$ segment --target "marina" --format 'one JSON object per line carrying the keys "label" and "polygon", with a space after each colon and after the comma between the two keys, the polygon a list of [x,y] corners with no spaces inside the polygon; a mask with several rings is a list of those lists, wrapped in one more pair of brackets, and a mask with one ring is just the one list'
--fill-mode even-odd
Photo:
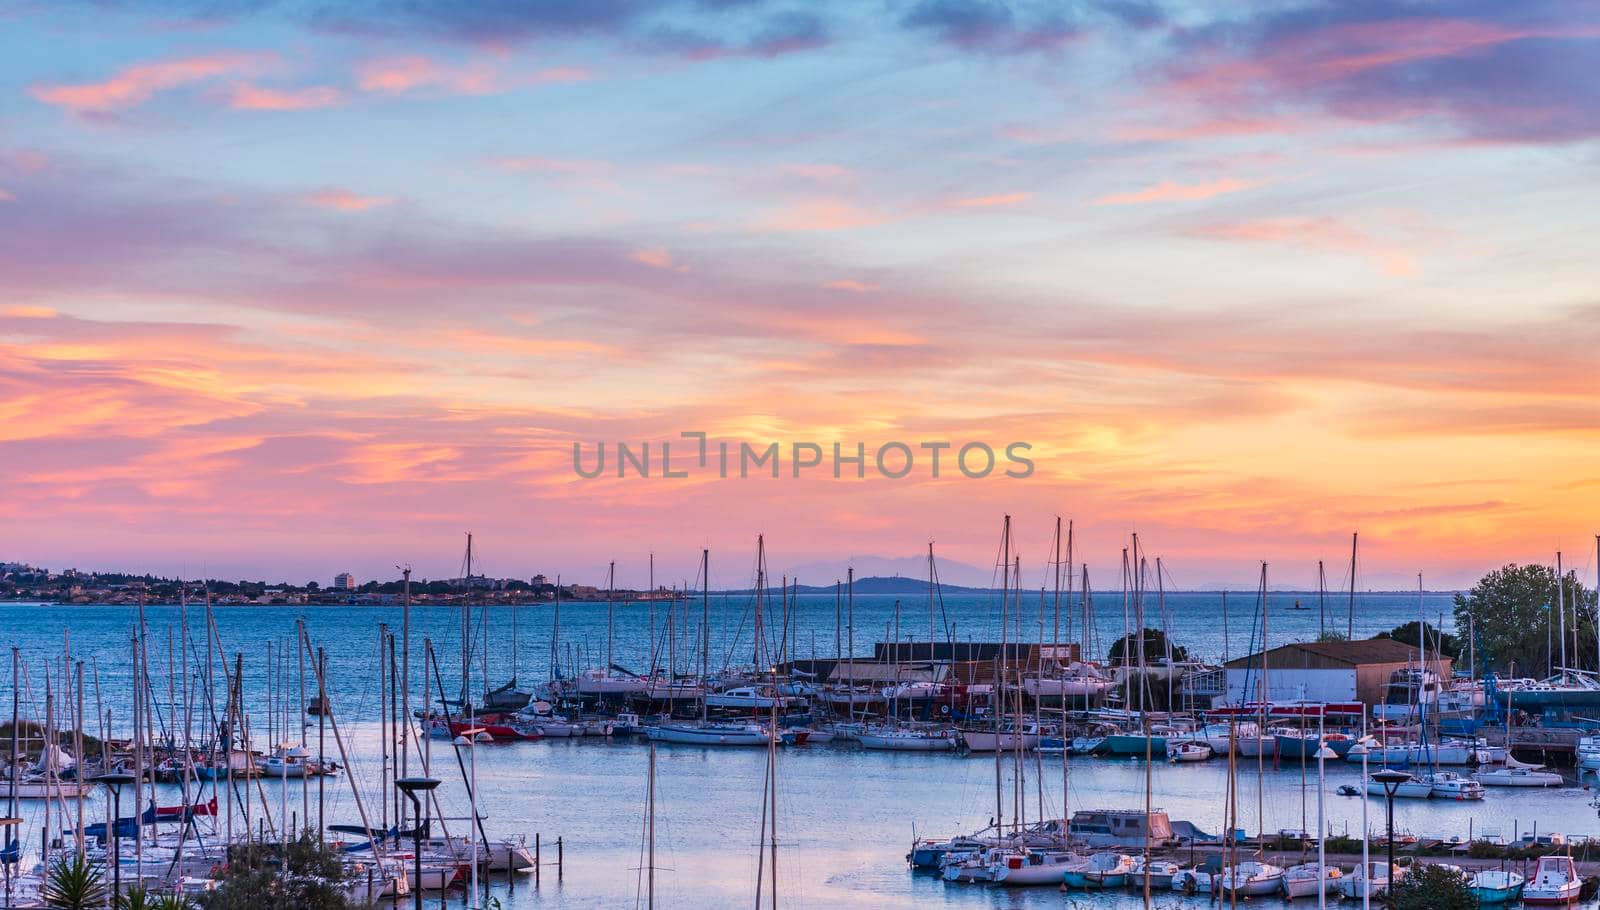
{"label": "marina", "polygon": [[[648,905],[722,904],[757,880],[794,903],[836,906],[986,905],[997,888],[1018,906],[1058,906],[1063,893],[1107,907],[1246,899],[1377,896],[1417,868],[1457,869],[1483,901],[1564,893],[1600,871],[1600,802],[1585,764],[1600,748],[1581,724],[1544,726],[1515,707],[1524,689],[1547,706],[1558,680],[1531,683],[1452,674],[1423,631],[1415,648],[1389,638],[1296,644],[1332,618],[1294,608],[1299,598],[1260,587],[1255,597],[1146,589],[1142,570],[1097,606],[1084,590],[1024,594],[1012,560],[997,591],[944,595],[930,556],[923,617],[932,636],[855,641],[857,629],[910,627],[910,597],[856,595],[850,572],[829,596],[769,585],[761,557],[750,592],[681,591],[664,600],[492,605],[303,608],[296,615],[195,601],[124,608],[25,603],[0,605],[35,630],[15,647],[18,754],[25,755],[9,781],[21,836],[14,845],[14,906],[38,899],[47,865],[38,845],[70,858],[82,829],[87,857],[118,855],[114,870],[154,890],[203,887],[236,844],[283,845],[294,831],[343,857],[350,901],[396,903],[416,894],[491,896],[505,907],[614,906],[647,893]],[[1350,630],[1376,634],[1443,611],[1444,595],[1350,594]],[[1337,702],[1303,697],[1349,671],[1353,681]],[[1271,626],[1291,644],[1262,650]],[[56,729],[55,746],[37,752],[42,729]],[[1371,704],[1351,699],[1380,676]]]}

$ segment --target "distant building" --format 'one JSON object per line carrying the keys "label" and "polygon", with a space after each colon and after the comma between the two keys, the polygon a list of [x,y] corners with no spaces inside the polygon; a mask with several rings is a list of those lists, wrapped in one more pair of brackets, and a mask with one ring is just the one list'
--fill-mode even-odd
{"label": "distant building", "polygon": [[1225,665],[1227,703],[1264,701],[1281,702],[1306,701],[1332,703],[1359,701],[1369,705],[1382,704],[1393,673],[1426,666],[1448,680],[1452,671],[1452,660],[1426,659],[1418,648],[1389,638],[1358,641],[1305,642],[1286,644],[1265,653],[1266,679],[1265,692],[1262,685],[1263,655],[1258,653],[1231,661]]}
{"label": "distant building", "polygon": [[532,586],[536,588],[542,588],[548,585],[549,582],[546,576],[542,574],[539,574],[532,577],[531,582]]}
{"label": "distant building", "polygon": [[332,589],[342,591],[354,591],[357,587],[355,578],[350,572],[344,572],[336,575],[333,580]]}

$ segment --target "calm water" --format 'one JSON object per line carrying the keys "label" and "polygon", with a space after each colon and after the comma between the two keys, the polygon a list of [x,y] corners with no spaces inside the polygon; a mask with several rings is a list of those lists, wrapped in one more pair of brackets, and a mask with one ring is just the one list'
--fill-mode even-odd
{"label": "calm water", "polygon": [[[785,907],[1015,906],[1020,907],[1137,906],[1133,898],[958,887],[905,871],[902,858],[914,835],[959,833],[982,826],[993,813],[993,758],[863,752],[830,746],[784,749],[779,772],[780,886]],[[549,868],[537,887],[523,876],[512,895],[502,878],[495,892],[506,907],[631,907],[639,890],[648,747],[641,742],[590,739],[483,745],[478,752],[480,795],[490,833],[564,838],[567,865],[561,879]],[[765,751],[665,746],[658,748],[657,807],[658,907],[748,906],[753,902]],[[372,815],[377,816],[377,623],[400,623],[397,608],[316,608],[303,612],[314,640],[328,651],[335,709],[356,759],[350,775]],[[46,657],[58,658],[68,627],[74,655],[99,666],[102,702],[124,718],[133,609],[4,605],[0,614],[29,667],[31,702],[38,704]],[[1458,834],[1495,828],[1506,836],[1531,828],[1600,834],[1600,822],[1586,792],[1494,792],[1480,805],[1413,802],[1397,804],[1397,826],[1420,834]],[[1255,767],[1241,769],[1240,818],[1246,829],[1317,828],[1315,768],[1303,777],[1300,767],[1265,768],[1259,819]],[[295,610],[257,607],[216,611],[225,651],[245,653],[247,697],[265,724],[267,643],[292,640]],[[1152,767],[1154,802],[1214,832],[1223,828],[1224,763]],[[1071,761],[1068,808],[1142,805],[1145,769],[1141,762],[1081,759]],[[1169,624],[1175,640],[1208,657],[1221,657],[1224,645],[1219,597],[1186,593],[1167,597]],[[752,622],[746,599],[712,598],[713,665],[748,660]],[[568,663],[594,663],[604,656],[606,621],[604,604],[565,605],[561,617],[563,651],[574,652]],[[525,682],[548,676],[553,611],[545,605],[519,611],[519,667]],[[454,610],[424,607],[413,612],[414,637],[437,641],[447,687],[459,679],[460,619]],[[833,653],[833,598],[803,597],[793,638],[801,656]],[[1364,595],[1355,631],[1364,636],[1417,618],[1416,596]],[[1269,644],[1316,635],[1315,595],[1298,595],[1312,610],[1293,611],[1295,595],[1273,594]],[[998,629],[998,605],[979,598],[944,599],[959,638],[993,639]],[[638,668],[649,650],[648,607],[632,605],[618,610],[616,660]],[[1029,817],[1038,815],[1041,779],[1046,816],[1061,812],[1061,758],[1028,767]],[[856,598],[856,651],[864,654],[894,616],[893,597]],[[147,609],[156,688],[165,690],[167,627],[177,623],[177,607]],[[447,779],[441,795],[451,813],[467,815],[466,793],[448,748],[435,741],[435,774]],[[1240,655],[1249,647],[1254,597],[1230,598],[1228,653]],[[510,610],[492,616],[491,676],[497,683],[510,670]],[[1335,832],[1361,831],[1363,799],[1328,796],[1326,822]],[[359,821],[349,782],[343,777],[326,781],[328,821]],[[1096,601],[1102,647],[1123,632],[1120,600],[1111,594]],[[926,639],[926,601],[902,605],[902,633]],[[1359,780],[1359,766],[1329,763],[1327,790]],[[1449,598],[1428,594],[1422,608],[1435,622]],[[288,808],[301,814],[301,784],[289,783]],[[1205,907],[1206,901],[1163,897],[1157,905]],[[279,805],[279,782],[262,781],[269,803]],[[28,804],[23,813],[37,832],[41,807]],[[1381,803],[1373,801],[1370,823],[1381,826]],[[1025,621],[1038,631],[1037,605]],[[699,602],[687,606],[697,624]]]}

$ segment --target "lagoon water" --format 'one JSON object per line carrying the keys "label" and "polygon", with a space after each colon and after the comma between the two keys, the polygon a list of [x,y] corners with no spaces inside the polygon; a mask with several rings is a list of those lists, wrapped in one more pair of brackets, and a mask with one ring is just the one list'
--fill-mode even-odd
{"label": "lagoon water", "polygon": [[[984,825],[993,813],[993,757],[869,752],[846,747],[811,746],[781,750],[779,772],[780,904],[791,907],[1129,907],[1143,905],[1132,897],[948,886],[935,877],[907,872],[902,859],[914,836],[961,833]],[[590,739],[483,745],[478,751],[479,794],[490,835],[543,835],[546,861],[554,861],[553,839],[563,837],[565,869],[493,884],[494,895],[508,908],[635,906],[641,888],[645,782],[649,748],[643,741]],[[660,746],[657,750],[657,902],[661,907],[733,907],[753,905],[766,750]],[[350,773],[370,811],[377,814],[377,624],[400,625],[399,608],[234,607],[215,611],[224,650],[244,654],[247,702],[255,709],[254,729],[265,730],[267,646],[290,642],[289,689],[296,689],[292,643],[295,619],[304,617],[315,644],[327,648],[333,705],[356,759]],[[134,608],[6,604],[0,615],[29,672],[23,698],[40,712],[45,659],[58,660],[68,628],[73,655],[100,673],[99,698],[122,726],[127,710],[129,640],[137,618]],[[1600,822],[1587,790],[1493,791],[1479,804],[1406,801],[1396,806],[1396,827],[1424,835],[1539,830],[1600,834]],[[1316,769],[1265,764],[1258,792],[1256,767],[1246,760],[1240,772],[1239,816],[1245,829],[1317,828]],[[1213,832],[1223,828],[1225,763],[1151,767],[1154,803]],[[1140,761],[1070,759],[1067,808],[1142,806],[1146,770]],[[1225,642],[1218,594],[1168,594],[1168,624],[1176,641],[1210,660],[1222,657]],[[1425,615],[1433,622],[1450,610],[1448,595],[1361,595],[1354,631],[1364,637]],[[564,664],[586,666],[602,662],[606,636],[605,604],[563,604],[561,621]],[[712,665],[749,661],[752,624],[747,597],[712,597]],[[541,604],[517,612],[519,673],[526,684],[549,676],[553,609]],[[459,684],[460,615],[451,608],[426,607],[413,610],[413,642],[434,639],[447,689]],[[1337,785],[1359,781],[1360,767],[1332,761],[1327,768],[1326,825],[1336,833],[1361,831],[1363,803],[1374,829],[1382,825],[1382,802],[1331,795]],[[796,609],[793,640],[800,656],[833,654],[834,602],[832,596],[802,596]],[[1317,634],[1316,595],[1271,594],[1268,645]],[[997,638],[998,601],[978,595],[943,599],[959,639]],[[616,662],[642,668],[649,649],[649,607],[637,604],[617,608]],[[1029,818],[1061,812],[1061,758],[1042,756],[1028,765]],[[864,655],[893,623],[893,597],[856,597],[856,652]],[[147,607],[154,687],[166,690],[167,629],[178,627],[178,606]],[[447,744],[431,745],[447,811],[467,815],[466,792]],[[510,672],[510,610],[491,615],[490,677],[497,685]],[[1228,654],[1249,650],[1255,597],[1229,597]],[[348,781],[342,776],[325,781],[327,821],[358,822]],[[1122,605],[1115,593],[1095,598],[1101,648],[1122,633]],[[927,603],[906,599],[900,607],[905,637],[927,638]],[[296,816],[316,796],[293,781],[284,801]],[[1156,906],[1207,906],[1206,900],[1161,896]],[[261,781],[269,805],[278,806],[280,782]],[[37,832],[42,806],[25,804],[23,815]],[[677,605],[698,626],[701,604]],[[190,606],[190,621],[200,641],[200,609]],[[1040,628],[1035,594],[1028,635]],[[1053,609],[1046,603],[1045,637],[1052,633]],[[164,788],[163,803],[176,802],[175,788]]]}

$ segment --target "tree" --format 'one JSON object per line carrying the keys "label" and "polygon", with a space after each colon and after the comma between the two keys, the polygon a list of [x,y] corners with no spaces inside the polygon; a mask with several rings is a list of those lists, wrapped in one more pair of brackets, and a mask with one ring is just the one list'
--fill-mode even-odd
{"label": "tree", "polygon": [[86,860],[73,855],[69,858],[61,858],[52,867],[44,888],[44,899],[47,907],[63,910],[86,910],[105,907],[107,892],[100,870]]}
{"label": "tree", "polygon": [[[1482,577],[1466,595],[1456,594],[1453,612],[1459,637],[1468,642],[1469,632],[1476,632],[1476,655],[1482,666],[1513,676],[1552,673],[1562,651],[1561,643],[1553,638],[1561,625],[1555,610],[1558,600],[1556,573],[1548,566],[1509,564]],[[1586,590],[1573,572],[1563,578],[1561,597],[1568,613],[1565,624],[1569,665],[1582,666],[1596,653],[1595,641],[1596,613],[1594,593]]]}
{"label": "tree", "polygon": [[[1134,632],[1120,638],[1112,644],[1108,654],[1109,663],[1113,665],[1137,664],[1139,656],[1139,640]],[[1143,631],[1145,663],[1152,665],[1166,661],[1168,654],[1169,640],[1160,629],[1147,628]],[[1174,662],[1180,662],[1188,659],[1188,653],[1182,646],[1171,643],[1171,657]]]}
{"label": "tree", "polygon": [[349,903],[343,888],[346,871],[335,854],[320,845],[312,833],[306,832],[281,851],[276,844],[255,844],[235,848],[230,852],[229,863],[218,888],[199,898],[201,910],[255,910],[270,906],[276,910],[347,910]]}
{"label": "tree", "polygon": [[1373,636],[1373,639],[1389,639],[1416,647],[1419,641],[1419,631],[1425,642],[1429,657],[1440,654],[1451,659],[1460,659],[1461,643],[1456,636],[1445,633],[1426,622],[1411,621],[1386,632]]}
{"label": "tree", "polygon": [[1419,865],[1411,866],[1405,876],[1397,880],[1390,889],[1388,903],[1389,910],[1476,910],[1478,903],[1471,890],[1469,881],[1464,872],[1439,865]]}

